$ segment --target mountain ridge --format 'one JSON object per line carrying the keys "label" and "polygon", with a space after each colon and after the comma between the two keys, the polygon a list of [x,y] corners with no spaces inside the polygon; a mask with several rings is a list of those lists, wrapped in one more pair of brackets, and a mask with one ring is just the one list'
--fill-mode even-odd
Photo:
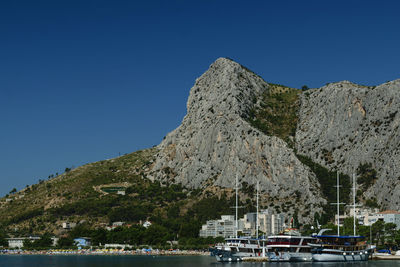
{"label": "mountain ridge", "polygon": [[[213,196],[220,198],[232,197],[236,174],[243,192],[241,200],[249,199],[251,205],[256,183],[260,181],[261,195],[261,206],[297,219],[302,224],[311,224],[329,209],[329,202],[336,171],[343,173],[342,180],[347,186],[351,173],[356,171],[360,190],[357,197],[364,204],[369,202],[384,208],[394,208],[400,201],[400,177],[395,176],[400,168],[399,156],[400,139],[399,135],[400,79],[375,86],[361,86],[348,81],[342,81],[303,91],[267,82],[249,69],[229,59],[219,58],[196,81],[190,92],[187,104],[187,113],[178,127],[167,135],[158,146],[117,158],[86,165],[13,194],[9,203],[4,197],[0,207],[0,222],[9,226],[27,227],[33,222],[45,221],[50,230],[49,222],[58,223],[73,218],[87,220],[97,226],[105,223],[127,205],[141,207],[139,201],[142,190],[155,189],[178,198],[169,203],[163,200],[149,209],[146,216],[166,216],[166,211],[176,204],[183,213],[198,200]],[[129,195],[124,201],[122,196],[105,195],[98,191],[101,186],[119,184],[128,183]],[[104,204],[106,208],[97,212],[92,220],[79,205],[90,204],[85,199]],[[167,188],[174,184],[182,186],[182,192],[165,192],[157,186],[158,181]],[[145,201],[151,206],[152,201],[161,201],[151,196]],[[52,214],[57,214],[57,219],[51,219]],[[181,198],[183,193],[189,201]]]}

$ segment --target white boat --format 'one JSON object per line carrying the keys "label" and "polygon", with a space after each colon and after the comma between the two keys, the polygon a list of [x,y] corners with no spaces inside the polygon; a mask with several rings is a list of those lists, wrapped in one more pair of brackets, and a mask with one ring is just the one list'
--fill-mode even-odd
{"label": "white boat", "polygon": [[310,244],[313,248],[312,253],[312,257],[313,261],[322,262],[337,262],[360,261],[367,261],[374,248],[374,247],[367,245],[365,241],[361,241],[365,238],[362,236],[358,236],[324,235],[320,234],[316,236],[317,240],[317,243]]}
{"label": "white boat", "polygon": [[236,238],[229,238],[225,239],[225,243],[216,246],[216,249],[214,253],[216,257],[217,261],[227,261],[223,258],[231,259],[235,258],[240,260],[244,257],[260,257],[265,256],[265,250],[263,251],[265,240],[261,239],[257,239],[249,237],[238,237]]}
{"label": "white boat", "polygon": [[[379,250],[373,253],[373,256],[390,256],[392,255],[390,250],[386,249],[383,249]],[[397,251],[396,254],[397,256]]]}
{"label": "white boat", "polygon": [[292,261],[296,262],[311,261],[312,259],[311,248],[307,243],[312,243],[316,241],[315,237],[307,236],[301,236],[299,232],[296,231],[296,229],[287,229],[283,234],[277,235],[269,236],[266,248],[269,261],[277,262],[286,261]]}
{"label": "white boat", "polygon": [[[337,205],[337,235],[323,235],[324,232],[332,229],[323,229],[315,236],[318,242],[309,244],[313,247],[312,252],[312,257],[313,261],[322,262],[337,262],[360,261],[367,261],[370,255],[375,248],[376,247],[367,245],[363,236],[356,236],[355,218],[354,214],[353,229],[353,235],[340,235],[339,210],[339,206],[345,203],[340,203],[339,192],[340,185],[339,182],[339,175],[337,172],[337,203],[331,203]],[[355,201],[356,193],[355,175],[353,173],[353,207],[356,207]]]}

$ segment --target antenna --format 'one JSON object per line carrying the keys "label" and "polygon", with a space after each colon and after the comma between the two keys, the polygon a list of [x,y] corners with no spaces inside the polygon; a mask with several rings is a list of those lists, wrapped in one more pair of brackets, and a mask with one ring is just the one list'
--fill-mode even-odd
{"label": "antenna", "polygon": [[339,193],[339,189],[341,186],[339,184],[339,174],[337,170],[337,185],[335,186],[333,186],[337,188],[337,202],[335,203],[331,203],[331,205],[337,205],[337,233],[338,237],[340,234],[340,217],[339,219],[340,213],[340,205],[346,204],[344,203],[340,203]]}

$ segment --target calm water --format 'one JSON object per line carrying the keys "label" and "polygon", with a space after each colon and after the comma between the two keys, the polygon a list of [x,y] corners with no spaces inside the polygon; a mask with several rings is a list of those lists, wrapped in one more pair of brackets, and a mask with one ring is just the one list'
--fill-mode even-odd
{"label": "calm water", "polygon": [[326,267],[330,266],[375,267],[389,267],[400,266],[400,261],[374,261],[355,263],[252,263],[248,262],[234,263],[217,263],[213,257],[201,256],[113,256],[51,256],[29,255],[0,255],[0,266],[4,267],[89,267],[150,267],[154,266],[161,267],[193,267],[197,266],[220,267],[262,267],[271,266],[288,267],[296,266],[300,267],[315,266],[322,266]]}

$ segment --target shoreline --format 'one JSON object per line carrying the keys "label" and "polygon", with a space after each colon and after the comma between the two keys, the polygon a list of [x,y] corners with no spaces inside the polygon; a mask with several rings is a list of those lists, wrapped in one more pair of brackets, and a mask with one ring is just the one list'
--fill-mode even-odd
{"label": "shoreline", "polygon": [[74,250],[62,249],[40,250],[27,250],[16,249],[12,250],[0,250],[0,255],[47,255],[51,256],[58,255],[90,255],[97,256],[95,255],[114,256],[122,255],[143,256],[210,256],[210,252],[206,251],[188,250],[157,250],[159,249],[151,250],[138,250],[108,249],[88,249]]}

